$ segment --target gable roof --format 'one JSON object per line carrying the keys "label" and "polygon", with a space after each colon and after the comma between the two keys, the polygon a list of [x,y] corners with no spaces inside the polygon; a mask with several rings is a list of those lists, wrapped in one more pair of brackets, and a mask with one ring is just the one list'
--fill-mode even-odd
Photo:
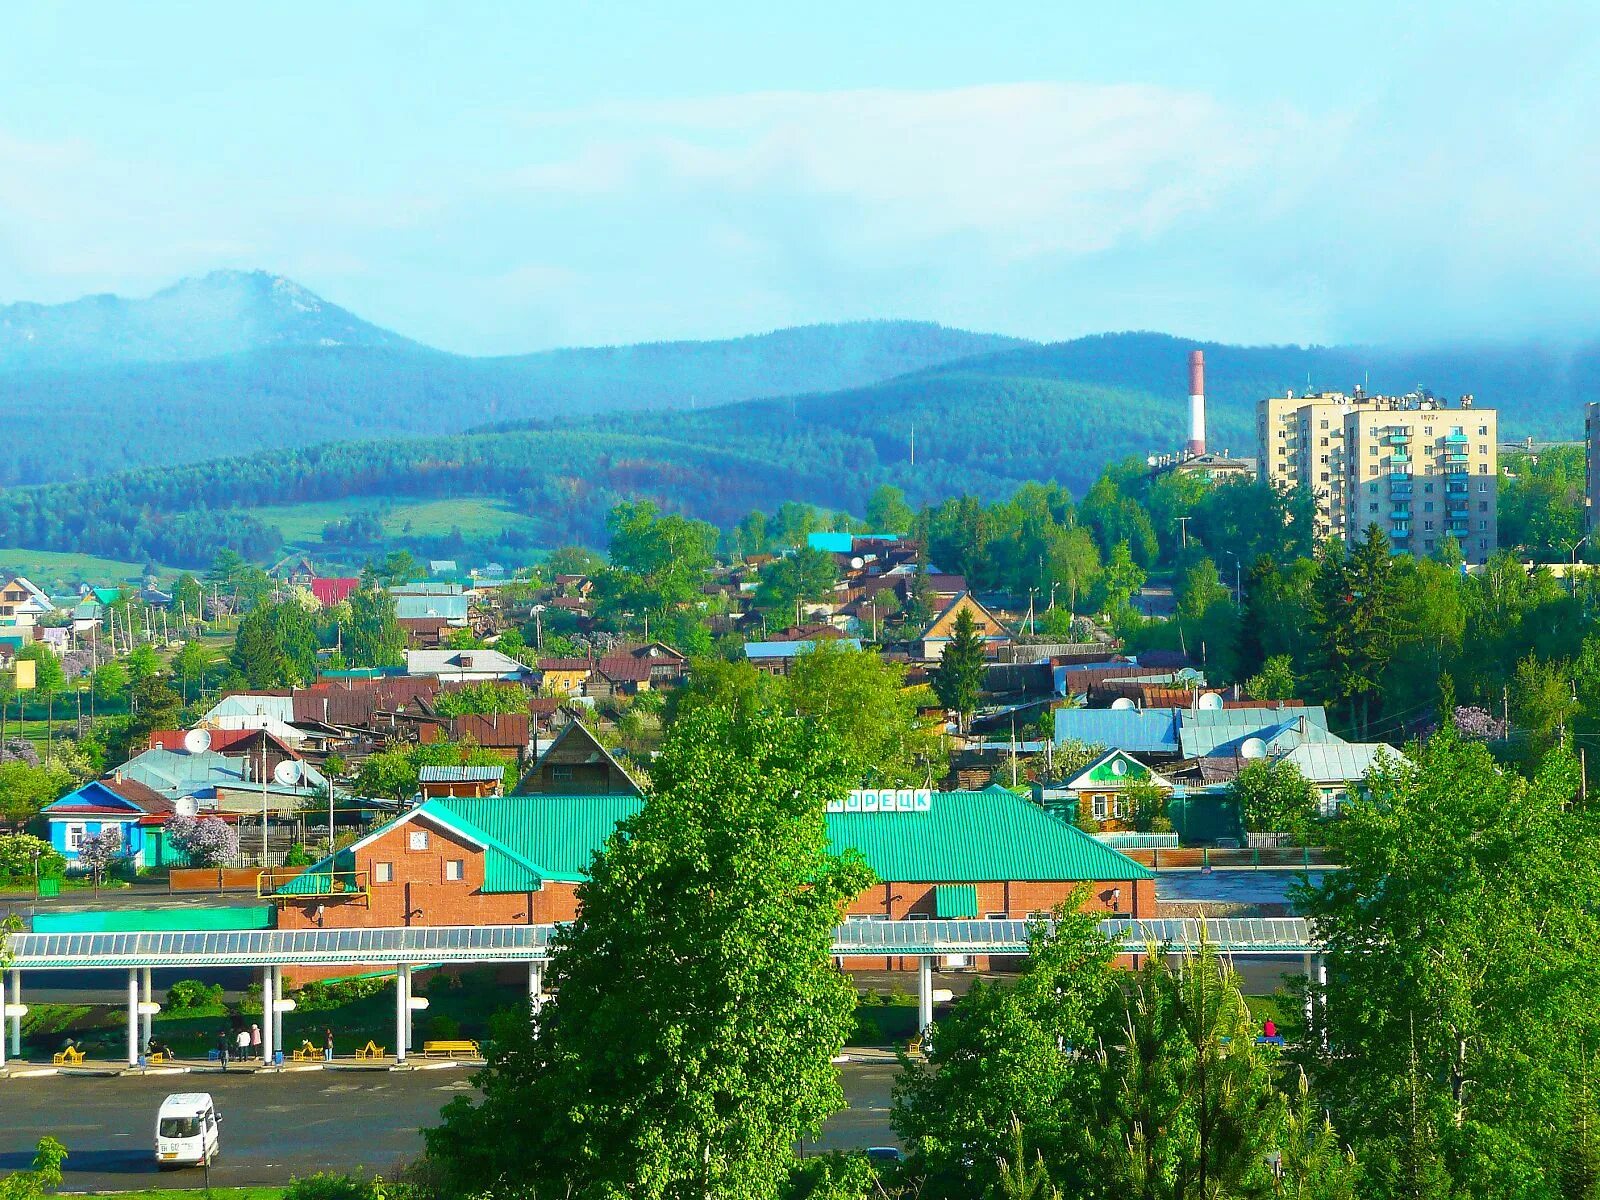
{"label": "gable roof", "polygon": [[339,578],[327,577],[318,577],[311,580],[309,587],[314,598],[324,607],[331,607],[345,600],[360,584],[360,579],[345,577]]}
{"label": "gable roof", "polygon": [[411,620],[433,618],[465,621],[468,616],[468,598],[461,594],[432,594],[420,595],[403,593],[395,596],[396,615],[397,619]]}
{"label": "gable roof", "polygon": [[432,765],[419,767],[418,772],[419,783],[489,782],[499,782],[503,779],[505,770],[503,766]]}
{"label": "gable roof", "polygon": [[126,818],[148,816],[167,816],[175,812],[175,807],[170,800],[136,780],[110,778],[90,781],[48,805],[42,811],[48,817],[103,815]]}
{"label": "gable roof", "polygon": [[460,674],[491,674],[514,678],[528,672],[522,663],[494,649],[442,650],[409,650],[406,655],[408,673],[415,675],[431,675],[443,677]]}
{"label": "gable roof", "polygon": [[1179,750],[1178,709],[1067,709],[1055,710],[1055,742],[1072,741],[1141,753],[1176,754]]}
{"label": "gable roof", "polygon": [[[1169,789],[1172,783],[1123,749],[1113,747],[1085,767],[1072,779],[1065,784],[1066,788],[1073,790],[1084,790],[1098,787],[1119,786],[1140,779]],[[1123,774],[1110,779],[1095,777],[1114,762],[1121,762],[1126,764]]]}
{"label": "gable roof", "polygon": [[1395,764],[1405,761],[1404,755],[1393,747],[1383,743],[1315,743],[1303,742],[1285,753],[1275,756],[1276,761],[1292,763],[1307,780],[1315,784],[1351,783],[1362,779],[1380,758],[1387,758]]}
{"label": "gable roof", "polygon": [[[565,747],[569,740],[579,744],[578,753],[583,754],[583,744],[587,744],[586,762],[604,761],[632,787],[636,795],[640,792],[637,782],[632,776],[581,721],[575,719],[568,722],[555,736],[550,743],[537,757],[528,772],[517,785],[517,794],[534,794],[520,792],[523,785],[540,773],[545,763],[551,760],[559,748]],[[568,747],[563,754],[570,755],[573,749]]]}
{"label": "gable roof", "polygon": [[947,638],[952,636],[956,617],[962,609],[975,610],[974,617],[980,617],[994,627],[995,632],[983,634],[985,640],[1001,640],[1009,637],[1003,624],[969,591],[962,591],[953,598],[933,619],[919,636],[919,640]]}
{"label": "gable roof", "polygon": [[837,853],[849,849],[859,851],[883,882],[1068,881],[1131,880],[1154,878],[1153,872],[1005,788],[992,788],[981,791],[934,792],[926,810],[903,812],[828,812],[827,829],[831,848]]}
{"label": "gable roof", "polygon": [[[801,654],[810,652],[816,648],[817,642],[813,639],[802,640],[755,642],[747,642],[743,647],[746,657],[753,660],[771,660],[797,657]],[[834,639],[857,650],[862,650],[862,641],[856,638],[840,638]]]}

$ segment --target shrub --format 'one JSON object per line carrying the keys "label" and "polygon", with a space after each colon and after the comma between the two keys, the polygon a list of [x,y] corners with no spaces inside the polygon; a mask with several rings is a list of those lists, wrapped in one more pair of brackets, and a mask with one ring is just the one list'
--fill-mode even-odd
{"label": "shrub", "polygon": [[429,1038],[439,1040],[458,1040],[461,1036],[461,1026],[459,1021],[453,1017],[443,1013],[430,1015],[427,1026]]}
{"label": "shrub", "polygon": [[293,1180],[284,1194],[285,1200],[383,1200],[390,1195],[381,1178],[330,1172],[321,1172],[307,1177]]}
{"label": "shrub", "polygon": [[219,984],[208,984],[198,980],[186,979],[175,982],[169,989],[167,995],[167,1009],[176,1012],[221,1007],[223,1000],[223,987]]}
{"label": "shrub", "polygon": [[221,866],[236,860],[240,854],[236,828],[216,817],[198,818],[186,815],[178,815],[167,821],[166,834],[172,845],[187,855],[192,864],[199,867]]}
{"label": "shrub", "polygon": [[43,878],[61,877],[65,868],[65,859],[53,850],[47,841],[25,834],[0,835],[0,875],[16,878],[32,878],[37,864],[38,874]]}
{"label": "shrub", "polygon": [[291,845],[285,857],[284,865],[289,867],[300,866],[311,866],[316,860],[302,843],[297,842]]}
{"label": "shrub", "polygon": [[391,986],[391,981],[383,978],[359,978],[343,980],[315,981],[306,984],[295,994],[297,1011],[303,1012],[333,1009],[378,993]]}

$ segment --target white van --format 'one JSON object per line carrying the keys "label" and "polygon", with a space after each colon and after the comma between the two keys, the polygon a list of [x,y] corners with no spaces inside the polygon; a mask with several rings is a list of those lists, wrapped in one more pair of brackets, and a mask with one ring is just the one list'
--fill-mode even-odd
{"label": "white van", "polygon": [[170,1095],[162,1102],[157,1116],[155,1153],[158,1165],[163,1168],[199,1164],[216,1160],[220,1149],[218,1125],[219,1119],[210,1093],[183,1093]]}

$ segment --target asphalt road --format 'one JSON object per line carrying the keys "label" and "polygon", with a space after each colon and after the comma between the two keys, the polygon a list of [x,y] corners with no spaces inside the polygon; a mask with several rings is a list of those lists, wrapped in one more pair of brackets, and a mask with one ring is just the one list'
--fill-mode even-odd
{"label": "asphalt road", "polygon": [[[274,1185],[321,1170],[363,1168],[385,1174],[422,1152],[421,1127],[435,1124],[442,1104],[471,1089],[465,1067],[407,1072],[314,1072],[260,1075],[205,1073],[183,1075],[103,1078],[51,1076],[0,1081],[0,1175],[29,1166],[37,1139],[49,1133],[68,1147],[63,1190],[79,1191],[161,1186],[201,1188],[204,1178],[198,1168],[159,1172],[152,1158],[155,1113],[166,1094],[183,1091],[210,1091],[221,1115],[221,1154],[210,1174],[215,1185]],[[836,1115],[808,1150],[895,1144],[886,1120],[895,1064],[851,1064],[842,1068],[849,1110]]]}

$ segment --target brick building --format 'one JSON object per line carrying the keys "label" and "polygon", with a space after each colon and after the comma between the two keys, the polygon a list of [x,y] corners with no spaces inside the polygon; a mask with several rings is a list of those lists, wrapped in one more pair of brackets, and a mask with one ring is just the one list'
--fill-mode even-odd
{"label": "brick building", "polygon": [[[484,798],[444,797],[428,801],[276,890],[280,928],[522,924],[566,921],[576,916],[575,888],[617,824],[644,803],[632,795],[543,795]],[[880,879],[848,907],[846,920],[1026,917],[1045,913],[1087,888],[1085,905],[1095,911],[1149,918],[1156,913],[1154,873],[1002,787],[975,792],[888,791],[856,792],[829,807],[826,826],[832,849],[859,851]],[[905,967],[910,961],[876,959],[846,961],[847,967]]]}

